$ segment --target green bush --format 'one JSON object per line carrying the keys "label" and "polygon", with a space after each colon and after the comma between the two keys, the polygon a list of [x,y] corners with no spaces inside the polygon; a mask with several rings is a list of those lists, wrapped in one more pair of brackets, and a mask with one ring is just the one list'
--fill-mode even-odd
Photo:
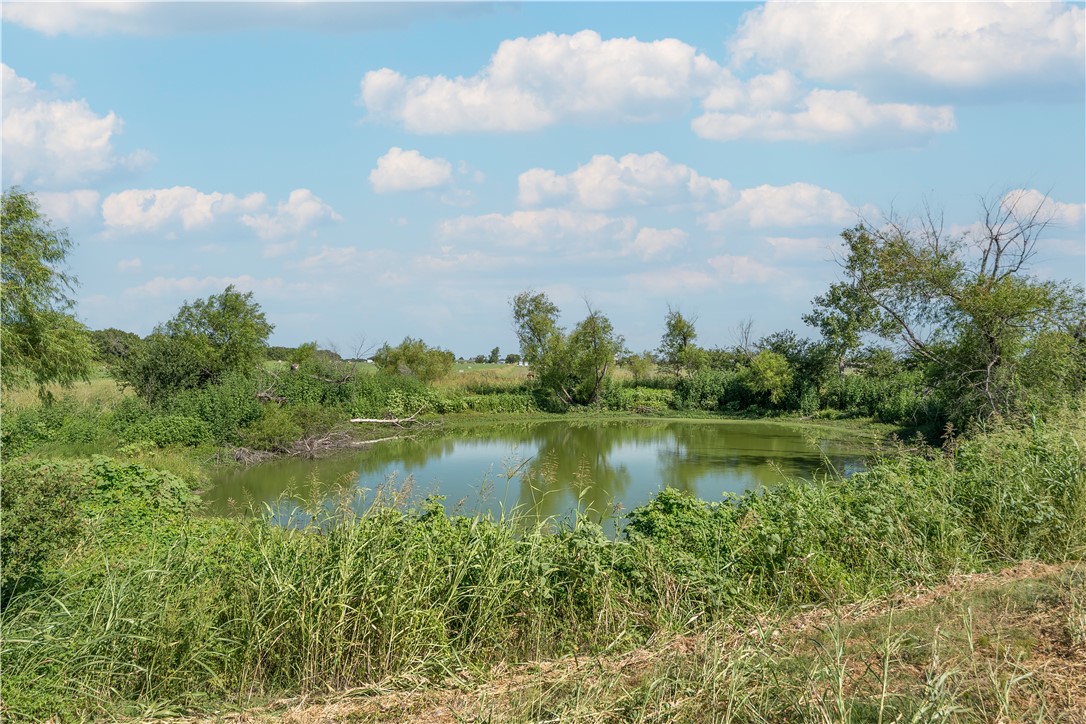
{"label": "green bush", "polygon": [[127,429],[126,434],[127,441],[150,440],[160,447],[175,445],[194,447],[213,441],[210,428],[202,419],[181,415],[159,415]]}
{"label": "green bush", "polygon": [[0,492],[0,598],[4,603],[14,594],[36,584],[49,564],[68,551],[78,538],[81,529],[78,504],[84,489],[83,481],[72,463],[29,461],[18,461],[5,464]]}
{"label": "green bush", "polygon": [[236,441],[240,430],[261,418],[263,414],[263,405],[256,395],[262,388],[255,376],[244,372],[235,372],[226,375],[221,382],[196,389],[185,390],[164,401],[159,408],[170,414],[199,419],[205,423],[212,440],[218,443]]}
{"label": "green bush", "polygon": [[605,398],[605,404],[609,409],[624,411],[634,411],[640,408],[651,408],[658,411],[666,410],[672,407],[674,403],[674,395],[671,389],[637,386],[631,387],[616,385],[609,389]]}

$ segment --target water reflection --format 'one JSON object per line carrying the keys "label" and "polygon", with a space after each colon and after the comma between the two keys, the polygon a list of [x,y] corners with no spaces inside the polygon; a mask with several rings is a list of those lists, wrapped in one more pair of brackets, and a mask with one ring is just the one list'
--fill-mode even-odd
{"label": "water reflection", "polygon": [[222,473],[206,496],[211,511],[221,514],[271,507],[279,523],[285,523],[297,506],[281,504],[284,494],[295,500],[320,501],[330,508],[344,489],[359,508],[374,491],[392,480],[391,488],[409,492],[416,501],[429,494],[445,495],[447,508],[468,512],[509,510],[520,505],[538,516],[563,516],[576,506],[603,515],[641,505],[666,484],[706,499],[720,499],[723,493],[773,485],[789,477],[810,477],[831,466],[846,473],[862,467],[862,442],[816,437],[783,424],[758,422],[686,421],[544,421],[457,428],[442,434],[383,442],[361,452],[315,461],[287,459]]}

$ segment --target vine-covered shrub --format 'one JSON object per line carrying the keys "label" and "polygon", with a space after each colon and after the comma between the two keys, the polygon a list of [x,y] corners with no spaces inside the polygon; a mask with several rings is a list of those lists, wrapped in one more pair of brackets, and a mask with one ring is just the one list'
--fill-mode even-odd
{"label": "vine-covered shrub", "polygon": [[5,463],[0,491],[0,605],[15,593],[32,587],[38,583],[47,565],[67,552],[78,538],[81,528],[78,504],[84,489],[84,481],[76,464],[53,461],[21,461]]}
{"label": "vine-covered shrub", "polygon": [[182,415],[158,415],[126,429],[126,439],[130,442],[144,440],[153,442],[160,447],[175,445],[194,447],[211,442],[213,438],[210,426],[203,419]]}

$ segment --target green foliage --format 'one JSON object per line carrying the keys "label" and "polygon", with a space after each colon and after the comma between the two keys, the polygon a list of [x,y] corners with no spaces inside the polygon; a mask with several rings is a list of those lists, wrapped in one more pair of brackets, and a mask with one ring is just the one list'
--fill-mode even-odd
{"label": "green foliage", "polygon": [[0,487],[0,597],[0,605],[17,593],[37,585],[48,566],[71,549],[82,530],[78,512],[78,502],[83,491],[81,478],[74,473],[73,465],[59,462],[19,461],[6,463],[3,470],[3,483]]}
{"label": "green foliage", "polygon": [[[841,349],[855,347],[860,332],[871,332],[903,342],[924,365],[929,384],[937,390],[952,420],[959,428],[993,415],[1010,416],[1064,401],[1086,375],[1082,355],[1071,340],[1086,320],[1086,299],[1081,288],[1029,277],[1026,270],[1048,220],[1042,216],[1044,204],[1026,206],[1026,198],[1012,195],[985,206],[984,234],[976,236],[946,237],[937,223],[913,225],[893,219],[878,229],[861,224],[842,233],[848,251],[843,267],[845,278],[815,300],[817,308],[807,321],[819,325],[829,340]],[[1072,390],[1058,390],[1045,381],[1053,377],[1070,382]],[[1041,364],[1049,374],[1030,374],[1029,362]]]}
{"label": "green foliage", "polygon": [[276,452],[280,452],[288,450],[292,444],[303,437],[304,429],[301,423],[296,419],[290,410],[276,405],[272,405],[266,408],[262,417],[241,432],[241,442],[245,447]]}
{"label": "green foliage", "polygon": [[641,354],[630,354],[623,358],[622,363],[629,371],[632,376],[635,383],[638,384],[645,382],[653,375],[656,369],[656,361],[651,351],[646,351]]}
{"label": "green foliage", "polygon": [[589,306],[587,317],[578,324],[568,337],[558,323],[558,309],[544,293],[535,293],[529,290],[518,294],[512,301],[514,323],[523,358],[530,366],[539,388],[536,401],[541,410],[561,411],[574,404],[592,404],[598,402],[608,383],[615,360],[624,350],[624,339],[614,332],[613,326],[606,316]]}
{"label": "green foliage", "polygon": [[37,587],[13,595],[5,610],[4,676],[0,681],[7,717],[116,718],[225,702],[246,703],[253,694],[301,696],[406,677],[443,677],[455,667],[475,669],[569,654],[589,656],[674,635],[702,632],[797,605],[845,604],[1027,556],[1056,562],[1086,556],[1086,419],[1080,411],[1022,428],[1004,427],[927,456],[896,452],[853,477],[791,483],[710,504],[668,488],[633,513],[617,539],[581,515],[558,527],[521,518],[449,517],[435,499],[412,511],[394,507],[395,491],[381,491],[371,507],[358,514],[349,504],[330,512],[320,500],[310,521],[285,530],[258,522],[192,517],[194,499],[183,480],[145,468],[96,457],[74,476],[86,485],[81,505],[90,522],[78,556],[52,560]]}
{"label": "green foliage", "polygon": [[47,395],[45,386],[55,383],[67,386],[78,380],[87,379],[94,354],[85,327],[69,313],[75,303],[67,296],[77,281],[62,269],[71,243],[66,231],[52,228],[50,220],[43,216],[33,195],[23,192],[16,187],[4,192],[0,209],[0,238],[4,252],[0,256],[0,376],[6,387],[35,385],[43,397]]}
{"label": "green foliage", "polygon": [[241,294],[231,284],[223,293],[182,305],[175,317],[157,328],[142,347],[118,362],[113,369],[115,377],[150,402],[158,402],[182,390],[197,388],[216,383],[229,374],[254,372],[265,355],[266,340],[274,327],[266,321],[257,303],[252,300],[252,293]]}
{"label": "green foliage", "polygon": [[89,337],[97,353],[97,359],[112,367],[140,348],[143,344],[143,339],[133,333],[113,328],[89,332]]}
{"label": "green foliage", "polygon": [[665,323],[665,330],[659,349],[662,364],[675,374],[690,373],[703,368],[707,362],[706,353],[694,344],[697,334],[695,327],[696,318],[688,319],[682,315],[680,311],[669,307]]}
{"label": "green foliage", "polygon": [[793,371],[787,360],[783,355],[767,350],[762,350],[751,358],[749,365],[749,373],[746,377],[745,383],[752,392],[767,396],[770,402],[775,405],[781,403],[789,393],[793,380]]}
{"label": "green foliage", "polygon": [[237,442],[240,431],[261,418],[265,411],[256,394],[262,389],[261,381],[246,371],[237,371],[226,375],[216,384],[181,391],[161,403],[158,408],[170,414],[199,419],[206,425],[212,442]]}
{"label": "green foliage", "polygon": [[386,343],[373,355],[373,360],[380,370],[388,374],[413,377],[427,383],[433,382],[446,376],[450,372],[455,361],[455,356],[451,351],[428,347],[423,340],[406,337],[398,346],[392,347]]}
{"label": "green foliage", "polygon": [[210,442],[213,435],[208,424],[200,418],[181,415],[157,415],[138,425],[129,428],[126,432],[126,437],[131,441],[148,440],[160,447],[175,445],[194,447]]}
{"label": "green foliage", "polygon": [[680,379],[675,388],[675,398],[679,407],[683,409],[736,412],[747,408],[757,403],[757,398],[747,383],[748,371],[744,368],[732,371],[724,371],[713,369],[704,369]]}
{"label": "green foliage", "polygon": [[612,368],[619,355],[625,351],[624,341],[621,335],[616,334],[610,321],[602,313],[589,307],[589,315],[577,324],[569,338],[569,344],[572,360],[572,374],[574,378],[574,401],[583,404],[593,404],[598,402],[610,377]]}
{"label": "green foliage", "polygon": [[609,409],[625,411],[637,411],[645,409],[649,409],[662,412],[674,406],[674,395],[673,390],[635,386],[619,386],[615,385],[608,390],[605,401]]}

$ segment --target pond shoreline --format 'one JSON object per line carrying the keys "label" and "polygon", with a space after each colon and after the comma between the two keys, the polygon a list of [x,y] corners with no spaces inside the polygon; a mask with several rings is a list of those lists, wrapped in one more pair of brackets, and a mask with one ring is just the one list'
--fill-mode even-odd
{"label": "pond shoreline", "polygon": [[[782,419],[766,421],[724,418],[647,417],[626,415],[574,416],[559,415],[463,416],[431,422],[414,433],[410,427],[372,440],[356,440],[328,454],[280,456],[254,465],[228,465],[217,468],[203,496],[212,508],[229,515],[223,501],[250,500],[250,508],[261,510],[289,505],[283,496],[312,505],[356,489],[374,490],[390,481],[413,486],[415,490],[491,510],[526,507],[544,516],[565,514],[585,504],[597,513],[633,509],[662,488],[673,487],[711,501],[723,494],[774,486],[786,481],[838,474],[848,475],[866,466],[865,459],[885,448],[885,436],[868,428]],[[374,434],[388,433],[382,425]]]}

